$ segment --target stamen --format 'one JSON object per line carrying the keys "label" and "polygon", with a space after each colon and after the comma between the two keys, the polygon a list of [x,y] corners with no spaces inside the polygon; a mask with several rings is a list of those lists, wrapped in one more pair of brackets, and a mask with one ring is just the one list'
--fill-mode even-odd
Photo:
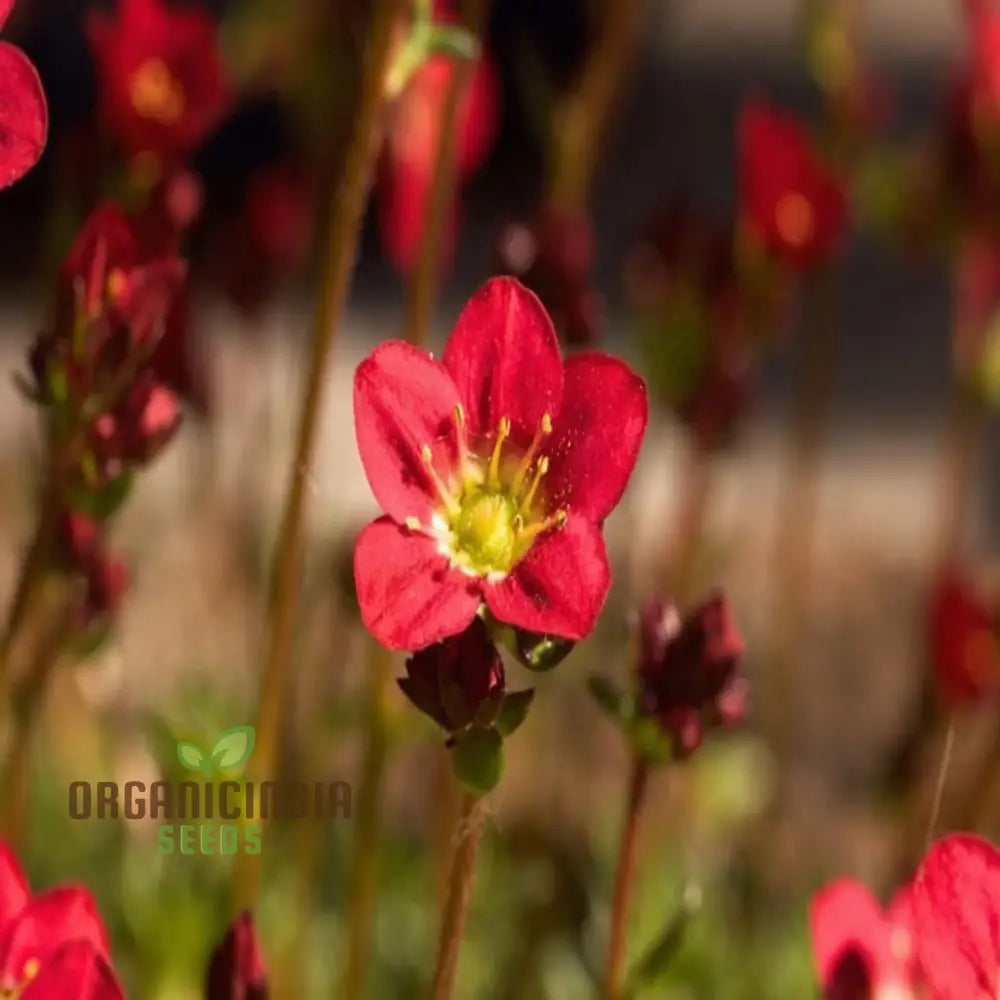
{"label": "stamen", "polygon": [[453,516],[459,513],[460,507],[458,502],[439,475],[433,464],[433,454],[429,444],[424,444],[421,450],[421,458],[425,466],[428,476],[449,513]]}
{"label": "stamen", "polygon": [[407,516],[404,521],[404,525],[411,533],[418,533],[422,531],[422,525],[418,518],[414,516]]}
{"label": "stamen", "polygon": [[520,502],[518,510],[524,512],[529,510],[535,498],[536,493],[543,477],[547,474],[549,467],[549,460],[548,456],[542,456],[539,460],[536,466],[534,475],[526,494]]}
{"label": "stamen", "polygon": [[523,457],[513,480],[511,487],[512,493],[516,496],[520,491],[527,476],[543,438],[552,432],[552,423],[550,413],[545,413],[541,419],[528,450]]}
{"label": "stamen", "polygon": [[453,410],[453,418],[456,430],[456,437],[459,466],[460,469],[464,469],[467,463],[468,454],[465,435],[465,416],[464,409],[461,403],[457,403]]}
{"label": "stamen", "polygon": [[499,424],[497,438],[495,442],[489,466],[488,485],[490,490],[495,491],[500,489],[499,470],[500,457],[504,443],[511,433],[511,421],[506,417],[502,417]]}
{"label": "stamen", "polygon": [[[519,529],[517,533],[518,546],[524,549],[525,543],[530,544],[537,537],[548,530],[561,527],[566,522],[568,515],[566,511],[560,510],[544,520]],[[515,519],[515,523],[523,526],[523,518],[519,515]]]}

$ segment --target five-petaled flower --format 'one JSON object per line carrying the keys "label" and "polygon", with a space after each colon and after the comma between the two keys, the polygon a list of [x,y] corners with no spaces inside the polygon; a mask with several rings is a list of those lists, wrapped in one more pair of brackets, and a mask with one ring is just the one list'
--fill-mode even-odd
{"label": "five-petaled flower", "polygon": [[121,1000],[123,994],[110,964],[107,934],[90,893],[85,888],[74,886],[56,887],[33,897],[16,858],[7,843],[0,843],[0,995],[21,1000]]}
{"label": "five-petaled flower", "polygon": [[[38,161],[45,147],[48,131],[48,108],[43,88],[36,69],[23,51],[7,42],[0,41],[0,189],[9,186],[26,174]],[[6,23],[14,4],[14,0],[0,0],[0,29]]]}
{"label": "five-petaled flower", "polygon": [[193,7],[174,7],[156,0],[120,0],[117,21],[98,11],[91,14],[87,31],[97,65],[102,117],[129,157],[147,153],[162,165],[188,156],[208,137],[226,110],[230,98],[220,56],[215,23],[209,15]]}
{"label": "five-petaled flower", "polygon": [[825,1000],[914,1000],[917,974],[910,920],[910,893],[908,887],[900,890],[885,911],[866,886],[850,878],[841,878],[827,885],[813,897],[810,907],[810,920],[813,952]]}
{"label": "five-petaled flower", "polygon": [[465,629],[484,604],[498,621],[543,634],[578,640],[592,631],[611,582],[601,526],[624,492],[645,432],[649,408],[644,382],[621,361],[597,352],[580,353],[563,363],[553,325],[538,299],[512,278],[489,281],[465,307],[439,361],[400,340],[383,343],[357,369],[354,393],[355,424],[360,455],[372,490],[386,514],[363,530],[355,549],[355,575],[362,620],[380,642],[392,649],[419,649]]}
{"label": "five-petaled flower", "polygon": [[838,246],[846,225],[846,199],[843,185],[820,156],[794,117],[756,100],[745,105],[740,118],[738,139],[741,216],[747,235],[784,263],[795,269],[804,270],[824,263]]}

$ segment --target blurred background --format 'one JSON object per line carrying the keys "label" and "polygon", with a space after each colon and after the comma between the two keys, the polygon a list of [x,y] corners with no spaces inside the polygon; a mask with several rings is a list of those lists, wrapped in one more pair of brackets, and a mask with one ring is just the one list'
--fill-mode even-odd
{"label": "blurred background", "polygon": [[[752,694],[745,726],[712,738],[689,760],[656,769],[642,826],[630,950],[638,957],[683,913],[676,948],[636,996],[749,1000],[818,995],[806,921],[809,895],[835,874],[852,874],[887,892],[897,875],[901,839],[932,820],[927,790],[939,777],[958,814],[994,743],[995,702],[988,698],[945,715],[929,710],[928,600],[935,578],[943,508],[959,507],[958,550],[988,591],[996,588],[1000,451],[995,418],[983,413],[966,437],[972,470],[954,453],[954,250],[899,241],[863,181],[876,175],[910,198],[885,165],[939,131],[969,41],[960,0],[872,0],[854,5],[851,41],[878,85],[867,99],[880,109],[850,184],[848,236],[824,272],[828,294],[819,319],[808,278],[791,286],[738,427],[723,446],[692,458],[691,429],[654,390],[653,419],[627,496],[606,527],[615,583],[597,634],[543,679],[530,720],[510,744],[508,773],[492,801],[460,978],[460,997],[562,1000],[591,995],[602,958],[628,768],[628,747],[585,689],[590,674],[628,678],[637,609],[663,581],[663,554],[691,548],[678,538],[694,479],[705,485],[685,601],[723,587],[742,627]],[[98,895],[129,997],[179,1000],[200,995],[205,960],[226,927],[231,863],[219,857],[160,857],[153,824],[70,821],[65,810],[68,780],[144,780],[176,772],[173,740],[204,739],[254,716],[267,568],[288,466],[315,279],[316,236],[354,108],[360,5],[344,0],[220,0],[202,6],[216,19],[233,102],[189,161],[202,186],[200,216],[188,239],[191,291],[186,351],[197,360],[189,411],[178,437],[139,482],[114,526],[114,543],[132,567],[132,583],[111,637],[92,657],[53,676],[35,745],[24,861],[35,886],[84,879]],[[332,996],[342,981],[358,817],[365,809],[371,647],[355,608],[350,561],[355,534],[377,511],[355,451],[351,397],[352,370],[377,341],[401,335],[407,284],[380,199],[381,174],[367,212],[357,270],[333,365],[318,462],[311,476],[309,553],[284,772],[352,782],[354,816],[328,824],[288,824],[267,847],[259,923],[275,996]],[[839,5],[782,0],[646,0],[602,138],[588,203],[594,249],[591,284],[604,303],[599,345],[647,370],[630,270],[648,225],[673,199],[724,225],[739,211],[738,120],[749,98],[767,99],[818,132],[830,107],[810,56],[816,18]],[[0,196],[0,368],[26,371],[26,350],[51,313],[53,277],[82,220],[103,194],[121,190],[122,163],[100,121],[97,79],[84,25],[97,0],[19,0],[4,34],[37,64],[50,106],[51,138],[38,168]],[[583,0],[494,0],[484,43],[497,72],[497,136],[463,184],[456,242],[436,308],[430,342],[438,350],[468,295],[502,265],[504,228],[534,217],[547,191],[548,144],[562,114],[556,96],[572,87],[598,40],[602,4]],[[423,996],[435,934],[435,901],[455,797],[442,775],[443,738],[391,688],[384,725],[385,761],[367,996]],[[34,511],[40,446],[37,411],[11,387],[0,396],[0,597],[10,593]],[[809,331],[822,322],[834,329],[809,411]],[[944,718],[953,724],[950,754],[942,773]]]}

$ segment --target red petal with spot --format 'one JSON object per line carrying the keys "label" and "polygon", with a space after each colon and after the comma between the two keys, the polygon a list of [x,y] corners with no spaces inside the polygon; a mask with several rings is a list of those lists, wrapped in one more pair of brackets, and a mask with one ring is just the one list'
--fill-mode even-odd
{"label": "red petal with spot", "polygon": [[916,956],[934,1000],[996,1000],[1000,983],[1000,852],[985,840],[969,835],[952,835],[936,842],[925,857],[913,883],[911,901]]}
{"label": "red petal with spot", "polygon": [[494,435],[502,417],[512,420],[512,438],[523,446],[530,440],[545,413],[556,416],[562,403],[563,391],[563,368],[558,342],[551,320],[537,297],[515,279],[503,277],[490,280],[472,297],[461,313],[445,348],[443,361],[458,387],[466,411],[470,433],[474,435]]}
{"label": "red petal with spot", "polygon": [[495,616],[502,621],[535,632],[575,640],[582,639],[592,631],[605,601],[610,584],[610,574],[604,542],[599,527],[580,517],[570,516],[565,525],[540,538],[504,581],[484,587],[486,603]]}
{"label": "red petal with spot", "polygon": [[459,392],[446,370],[426,353],[402,341],[389,341],[379,346],[356,370],[354,385],[355,431],[359,452],[370,486],[381,507],[398,522],[403,523],[407,517],[414,516],[427,526],[438,496],[421,457],[422,446],[430,445],[439,476],[447,481],[458,463],[454,411],[460,399]]}
{"label": "red petal with spot", "polygon": [[592,352],[573,356],[566,362],[563,406],[556,420],[552,443],[544,446],[551,465],[545,481],[550,510],[563,508],[597,522],[602,521],[619,502],[635,465],[648,421],[648,399],[644,382],[622,362],[608,355]]}
{"label": "red petal with spot", "polygon": [[30,889],[16,856],[10,846],[4,842],[0,842],[0,933],[1,935],[10,923],[26,906],[30,898]]}
{"label": "red petal with spot", "polygon": [[87,943],[90,949],[103,956],[108,955],[107,935],[91,894],[83,888],[61,887],[44,893],[32,899],[3,931],[0,937],[0,981],[8,977],[19,982],[26,962],[35,958],[44,966],[58,948],[70,941],[79,940]]}
{"label": "red petal with spot", "polygon": [[21,995],[21,1000],[123,1000],[123,992],[107,962],[84,941],[74,941],[61,948],[40,970]]}
{"label": "red petal with spot", "polygon": [[357,541],[354,557],[355,580],[362,620],[377,640],[392,650],[418,650],[464,630],[473,619],[481,602],[479,581],[451,568],[447,559],[438,552],[433,541],[424,535],[407,531],[388,518],[380,518],[364,529]]}
{"label": "red petal with spot", "polygon": [[18,180],[36,164],[44,149],[48,132],[48,111],[44,91],[36,69],[24,53],[13,45],[0,41],[0,188],[9,186]]}

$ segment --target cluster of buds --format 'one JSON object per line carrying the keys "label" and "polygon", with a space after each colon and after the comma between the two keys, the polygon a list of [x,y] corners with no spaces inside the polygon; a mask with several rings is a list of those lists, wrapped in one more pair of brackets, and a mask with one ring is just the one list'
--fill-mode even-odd
{"label": "cluster of buds", "polygon": [[729,728],[742,722],[747,712],[748,684],[740,669],[744,646],[728,601],[717,593],[683,617],[676,603],[655,599],[647,603],[640,614],[638,659],[634,692],[620,693],[606,677],[592,678],[591,692],[629,735],[637,755],[652,762],[668,759],[686,759],[700,746],[710,728]]}
{"label": "cluster of buds", "polygon": [[503,738],[509,735],[523,722],[534,695],[533,689],[507,692],[503,661],[482,618],[476,617],[465,631],[419,651],[406,661],[406,677],[399,679],[399,687],[410,701],[448,734],[447,745],[452,752],[456,773],[465,786],[480,794],[490,791],[499,781],[503,768]]}
{"label": "cluster of buds", "polygon": [[661,398],[687,426],[701,448],[710,449],[731,439],[751,398],[756,376],[756,351],[747,334],[747,321],[733,257],[733,233],[675,201],[660,215],[642,236],[629,257],[626,278],[650,382]]}
{"label": "cluster of buds", "polygon": [[53,317],[30,349],[29,366],[32,377],[25,390],[44,409],[51,465],[48,502],[58,517],[59,562],[84,580],[85,592],[80,612],[81,626],[105,625],[120,603],[127,580],[123,565],[107,554],[103,527],[126,497],[136,471],[155,459],[176,433],[181,419],[180,400],[156,370],[157,354],[185,280],[185,265],[176,252],[177,236],[170,225],[166,195],[152,199],[148,211],[134,219],[114,204],[104,204],[91,215],[65,260],[58,280]]}
{"label": "cluster of buds", "polygon": [[513,222],[506,225],[499,236],[496,247],[497,272],[516,277],[537,294],[548,310],[563,342],[570,346],[584,346],[594,343],[599,338],[604,312],[603,300],[592,284],[597,241],[590,220],[584,216],[571,214],[551,206],[545,206],[531,222]]}

